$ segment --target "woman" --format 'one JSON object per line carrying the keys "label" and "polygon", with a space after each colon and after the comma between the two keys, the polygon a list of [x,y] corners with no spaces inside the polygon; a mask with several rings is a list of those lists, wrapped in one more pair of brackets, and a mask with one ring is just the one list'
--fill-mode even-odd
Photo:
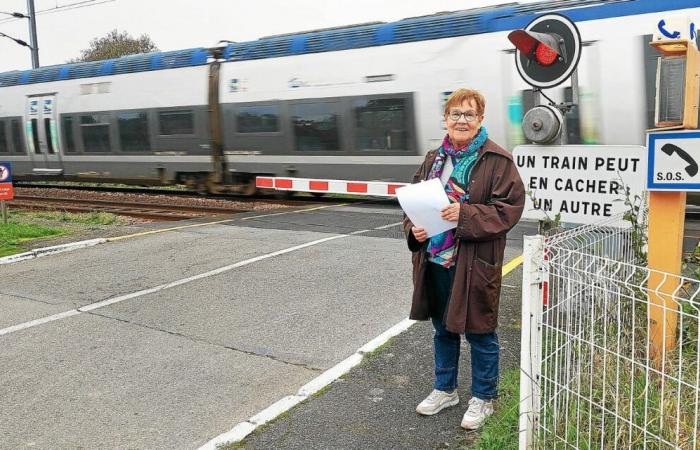
{"label": "woman", "polygon": [[441,210],[442,219],[457,222],[457,228],[429,238],[424,229],[414,226],[406,217],[404,226],[409,248],[412,252],[414,289],[410,318],[417,320],[431,319],[434,327],[435,380],[432,393],[416,407],[417,413],[432,416],[447,407],[458,404],[457,383],[460,335],[464,334],[471,347],[472,381],[472,397],[461,424],[465,429],[478,429],[493,411],[492,401],[497,395],[499,347],[496,331],[502,267],[507,232],[517,223],[523,211],[525,196],[524,187],[510,153],[489,140],[486,128],[481,125],[484,118],[485,99],[478,91],[458,88],[447,100],[444,111],[447,133],[440,148],[429,152],[412,182],[440,178],[451,203]]}

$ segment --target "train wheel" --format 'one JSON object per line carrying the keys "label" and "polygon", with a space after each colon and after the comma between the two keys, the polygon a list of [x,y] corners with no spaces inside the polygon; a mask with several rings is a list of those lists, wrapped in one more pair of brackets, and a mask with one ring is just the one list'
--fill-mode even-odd
{"label": "train wheel", "polygon": [[210,189],[210,185],[206,176],[201,176],[197,178],[196,187],[196,192],[201,195],[206,195],[213,191]]}

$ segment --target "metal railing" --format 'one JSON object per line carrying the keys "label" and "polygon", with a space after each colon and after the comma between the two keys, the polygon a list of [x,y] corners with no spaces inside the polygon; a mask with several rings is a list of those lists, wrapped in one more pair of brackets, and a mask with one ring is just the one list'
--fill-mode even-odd
{"label": "metal railing", "polygon": [[[700,338],[698,331],[700,312],[700,280],[649,270],[640,258],[642,251],[639,231],[620,216],[594,225],[583,226],[547,237],[526,236],[524,253],[520,409],[520,448],[572,449],[700,449]],[[659,324],[651,317],[664,317]]]}

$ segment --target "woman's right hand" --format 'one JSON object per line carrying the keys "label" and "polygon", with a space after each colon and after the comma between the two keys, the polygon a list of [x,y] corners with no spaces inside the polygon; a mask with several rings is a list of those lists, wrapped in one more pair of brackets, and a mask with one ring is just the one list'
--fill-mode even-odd
{"label": "woman's right hand", "polygon": [[415,227],[414,225],[411,230],[413,234],[417,241],[421,243],[427,240],[428,236],[427,237],[427,233],[424,228],[420,227]]}

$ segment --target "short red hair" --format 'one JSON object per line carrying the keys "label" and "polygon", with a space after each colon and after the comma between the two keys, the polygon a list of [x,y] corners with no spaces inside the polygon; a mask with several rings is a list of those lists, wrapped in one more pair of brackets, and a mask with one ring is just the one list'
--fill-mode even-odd
{"label": "short red hair", "polygon": [[483,115],[485,110],[485,98],[481,93],[475,90],[464,88],[460,88],[452,92],[445,103],[444,110],[444,115],[447,116],[450,108],[461,106],[465,100],[473,100],[476,105],[478,115]]}

